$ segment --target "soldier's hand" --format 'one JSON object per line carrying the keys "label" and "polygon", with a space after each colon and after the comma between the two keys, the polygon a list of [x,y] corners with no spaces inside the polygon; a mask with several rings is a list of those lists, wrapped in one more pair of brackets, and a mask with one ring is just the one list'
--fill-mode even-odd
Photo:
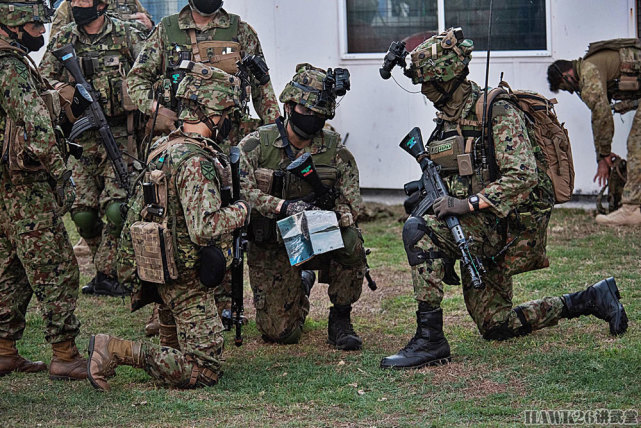
{"label": "soldier's hand", "polygon": [[[177,114],[173,111],[165,107],[160,106],[158,112],[154,129],[154,136],[168,134],[176,129],[176,123],[178,119]],[[151,134],[155,113],[152,113],[146,127],[146,133]]]}
{"label": "soldier's hand", "polygon": [[461,199],[455,198],[451,196],[444,196],[439,198],[434,202],[433,207],[434,212],[438,219],[442,219],[447,216],[451,215],[456,216],[462,215],[471,212],[470,205],[467,199]]}
{"label": "soldier's hand", "polygon": [[300,200],[286,200],[282,205],[280,213],[281,218],[288,217],[297,213],[309,210],[320,210],[320,208],[307,202]]}
{"label": "soldier's hand", "polygon": [[598,182],[599,187],[605,186],[607,183],[609,178],[610,170],[613,164],[611,154],[599,160],[596,174],[594,177],[593,181]]}
{"label": "soldier's hand", "polygon": [[57,204],[59,208],[55,211],[58,216],[62,216],[70,210],[76,198],[75,185],[71,176],[71,171],[66,171],[56,182],[54,192]]}
{"label": "soldier's hand", "polygon": [[150,31],[153,27],[153,23],[146,14],[142,12],[139,12],[133,15],[134,19],[141,23]]}

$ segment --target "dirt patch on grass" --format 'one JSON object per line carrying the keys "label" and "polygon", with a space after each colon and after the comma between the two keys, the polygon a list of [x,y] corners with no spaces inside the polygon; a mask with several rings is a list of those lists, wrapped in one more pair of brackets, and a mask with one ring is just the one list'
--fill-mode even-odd
{"label": "dirt patch on grass", "polygon": [[454,388],[464,395],[466,399],[484,398],[492,394],[499,394],[508,392],[513,395],[525,396],[526,390],[524,383],[513,375],[503,382],[491,379],[502,372],[499,370],[492,370],[487,366],[475,364],[471,364],[469,361],[459,362],[454,361],[449,364],[435,367],[428,367],[421,369],[422,372],[429,373],[433,376],[431,381],[432,385],[441,386],[446,389]]}

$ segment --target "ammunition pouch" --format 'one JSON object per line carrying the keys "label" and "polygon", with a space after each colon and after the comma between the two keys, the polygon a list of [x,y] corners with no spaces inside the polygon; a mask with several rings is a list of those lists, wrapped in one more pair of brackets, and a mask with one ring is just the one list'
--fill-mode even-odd
{"label": "ammunition pouch", "polygon": [[259,168],[255,170],[254,174],[258,189],[263,192],[268,194],[273,195],[272,191],[272,187],[274,180],[274,171],[270,169],[264,168]]}
{"label": "ammunition pouch", "polygon": [[429,156],[432,161],[440,167],[441,173],[445,176],[455,174],[463,176],[468,174],[462,174],[459,170],[459,160],[461,155],[465,155],[465,141],[463,137],[458,135],[455,135],[440,141],[433,141],[428,144]]}
{"label": "ammunition pouch", "polygon": [[14,172],[36,172],[45,170],[44,166],[33,156],[27,150],[27,135],[24,126],[16,124],[13,120],[7,117],[5,127],[2,151],[2,162],[8,165],[9,171]]}
{"label": "ammunition pouch", "polygon": [[[283,199],[291,200],[298,199],[303,199],[313,193],[313,188],[304,180],[286,171],[284,178],[283,189]],[[335,185],[338,175],[336,168],[324,165],[317,165],[316,168],[318,174],[322,182],[326,187],[331,188]]]}
{"label": "ammunition pouch", "polygon": [[258,244],[278,243],[277,220],[275,219],[268,218],[255,211],[253,211],[251,215],[251,221],[248,228],[248,236],[249,240]]}

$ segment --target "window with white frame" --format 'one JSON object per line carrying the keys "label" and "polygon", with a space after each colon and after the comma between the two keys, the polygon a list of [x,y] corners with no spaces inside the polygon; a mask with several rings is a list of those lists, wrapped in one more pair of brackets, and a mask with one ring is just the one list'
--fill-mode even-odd
{"label": "window with white frame", "polygon": [[[487,49],[487,38],[490,0],[344,0],[340,6],[344,9],[345,29],[343,54],[356,57],[365,54],[380,54],[386,52],[391,42],[395,40],[407,40],[409,50],[429,37],[449,27],[458,26],[462,27],[466,38],[474,39],[476,52]],[[546,54],[548,50],[549,30],[548,18],[549,0],[512,0],[493,3],[492,51],[496,52],[506,52],[536,55]]]}

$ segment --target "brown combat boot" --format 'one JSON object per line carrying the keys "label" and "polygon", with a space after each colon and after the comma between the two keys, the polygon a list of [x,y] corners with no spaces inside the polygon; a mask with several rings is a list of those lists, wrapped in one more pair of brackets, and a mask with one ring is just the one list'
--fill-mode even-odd
{"label": "brown combat boot", "polygon": [[160,344],[161,346],[170,347],[175,349],[180,350],[180,345],[178,339],[177,329],[175,324],[160,324],[159,334]]}
{"label": "brown combat boot", "polygon": [[145,326],[145,335],[148,337],[159,335],[160,327],[159,315],[158,310],[158,304],[154,304],[154,307],[151,315]]}
{"label": "brown combat boot", "polygon": [[115,375],[115,368],[120,365],[127,365],[136,368],[143,368],[143,361],[140,342],[119,339],[106,334],[99,334],[90,337],[89,348],[89,363],[87,367],[88,377],[93,387],[99,390],[106,391],[110,391],[110,386],[106,380]]}
{"label": "brown combat boot", "polygon": [[598,224],[605,225],[621,226],[628,225],[637,225],[641,224],[641,211],[639,205],[624,204],[617,210],[607,215],[598,214],[595,220]]}
{"label": "brown combat boot", "polygon": [[32,362],[20,356],[15,345],[15,341],[3,339],[0,339],[0,377],[1,377],[15,371],[19,372],[33,373],[37,372],[44,371],[48,368],[45,363],[41,361]]}
{"label": "brown combat boot", "polygon": [[73,339],[67,341],[52,344],[53,356],[51,362],[49,371],[51,380],[83,380],[87,378],[87,360],[81,357]]}

